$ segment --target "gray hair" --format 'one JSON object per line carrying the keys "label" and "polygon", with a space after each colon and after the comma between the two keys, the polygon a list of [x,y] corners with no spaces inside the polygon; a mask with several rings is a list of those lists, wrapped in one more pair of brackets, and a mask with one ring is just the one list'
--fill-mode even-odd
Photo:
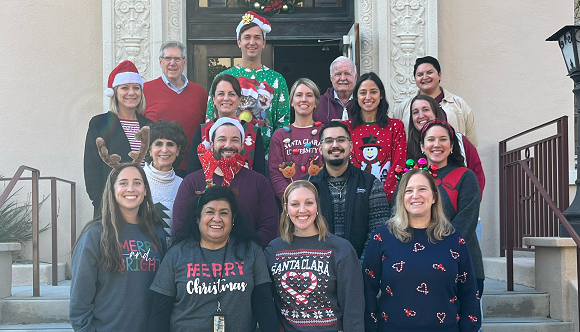
{"label": "gray hair", "polygon": [[184,57],[186,56],[186,48],[181,42],[175,41],[165,41],[167,42],[163,42],[160,49],[159,58],[163,57],[164,55],[164,50],[167,48],[173,47],[178,48],[181,50],[183,58]]}
{"label": "gray hair", "polygon": [[355,65],[354,61],[347,57],[343,56],[338,56],[330,65],[330,76],[332,76],[333,67],[335,64],[336,63],[345,61],[349,63],[353,69],[353,75],[356,75],[357,73],[356,65]]}

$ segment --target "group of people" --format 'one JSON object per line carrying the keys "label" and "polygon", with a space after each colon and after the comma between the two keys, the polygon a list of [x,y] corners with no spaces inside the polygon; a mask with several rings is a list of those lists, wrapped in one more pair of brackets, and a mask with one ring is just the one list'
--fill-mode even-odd
{"label": "group of people", "polygon": [[240,64],[217,75],[209,93],[182,74],[186,66],[185,47],[179,42],[164,42],[158,55],[163,74],[159,79],[144,83],[134,64],[125,60],[111,72],[105,94],[111,98],[110,112],[91,118],[85,145],[84,170],[86,188],[94,207],[94,219],[85,226],[73,250],[70,313],[72,327],[78,331],[190,331],[254,331],[257,322],[261,331],[468,331],[479,331],[481,324],[480,300],[485,278],[477,233],[479,209],[485,178],[477,150],[474,115],[464,100],[442,88],[440,63],[430,55],[416,60],[414,74],[419,93],[391,110],[382,80],[373,72],[359,76],[351,59],[340,56],[330,64],[331,87],[323,95],[311,79],[299,78],[288,91],[284,76],[261,64],[261,54],[272,25],[254,12],[246,12],[235,31],[242,56]]}

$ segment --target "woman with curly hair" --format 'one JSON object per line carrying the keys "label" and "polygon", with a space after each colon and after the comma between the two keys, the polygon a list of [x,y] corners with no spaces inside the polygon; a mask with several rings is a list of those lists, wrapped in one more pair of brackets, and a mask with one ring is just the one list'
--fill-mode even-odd
{"label": "woman with curly hair", "polygon": [[145,158],[146,164],[144,168],[148,181],[150,184],[153,201],[156,207],[156,211],[162,221],[165,229],[167,241],[167,245],[170,246],[172,241],[172,226],[173,206],[178,189],[183,179],[175,174],[174,168],[180,165],[185,153],[188,148],[187,137],[179,122],[173,122],[169,123],[163,120],[160,120],[150,126],[150,144],[147,155]]}

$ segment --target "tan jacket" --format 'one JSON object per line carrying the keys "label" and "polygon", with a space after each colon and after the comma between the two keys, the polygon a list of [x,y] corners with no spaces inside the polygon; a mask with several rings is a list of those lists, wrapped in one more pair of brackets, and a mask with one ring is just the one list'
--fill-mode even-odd
{"label": "tan jacket", "polygon": [[[471,109],[463,99],[451,93],[442,87],[441,87],[444,93],[444,97],[441,103],[441,105],[446,114],[448,123],[458,132],[463,133],[476,148],[478,144],[477,138],[474,115]],[[389,113],[389,117],[399,119],[404,122],[406,134],[408,133],[410,114],[410,104],[413,97],[411,97],[393,108]]]}

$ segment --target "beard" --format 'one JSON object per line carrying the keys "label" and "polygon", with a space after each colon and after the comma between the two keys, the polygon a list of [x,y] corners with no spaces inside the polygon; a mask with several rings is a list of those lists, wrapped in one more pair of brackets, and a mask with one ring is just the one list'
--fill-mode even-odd
{"label": "beard", "polygon": [[[345,161],[345,159],[332,159],[326,156],[324,156],[324,158],[329,165],[336,167],[343,165]],[[334,152],[336,151],[341,153],[345,153],[345,150],[340,148],[336,148],[328,150],[328,156],[329,156]],[[348,155],[346,155],[346,158],[348,158]]]}
{"label": "beard", "polygon": [[333,159],[331,160],[327,160],[328,164],[335,167],[341,166],[345,161],[344,159]]}
{"label": "beard", "polygon": [[[213,154],[215,160],[220,160],[224,157],[223,154],[225,152],[230,152],[239,153],[239,151],[235,148],[220,148],[220,149],[216,151],[215,150]],[[228,158],[230,158],[229,156]]]}

